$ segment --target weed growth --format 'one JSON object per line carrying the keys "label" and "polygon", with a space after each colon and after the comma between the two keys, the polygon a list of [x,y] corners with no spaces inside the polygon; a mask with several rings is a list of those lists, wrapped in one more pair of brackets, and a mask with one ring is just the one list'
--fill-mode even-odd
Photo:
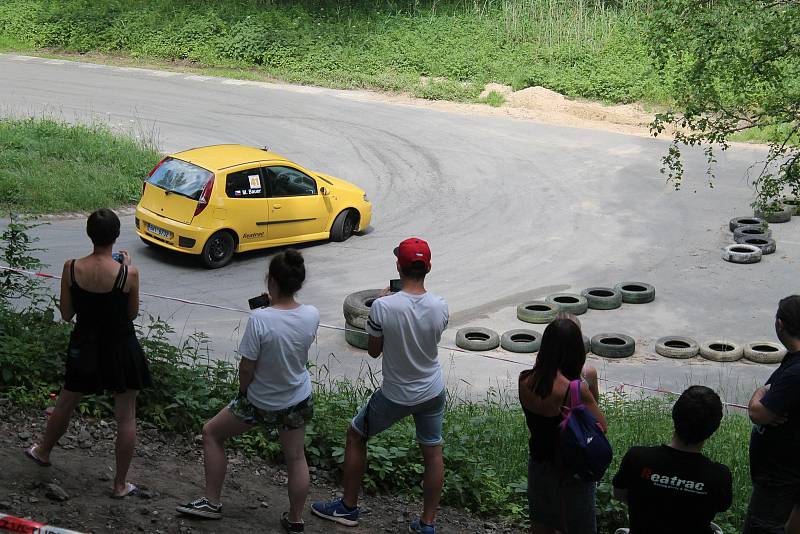
{"label": "weed growth", "polygon": [[[407,91],[424,98],[474,101],[485,83],[491,81],[522,87],[542,85],[569,95],[619,102],[663,99],[662,88],[643,41],[644,21],[651,9],[652,0],[430,0],[366,2],[306,0],[300,2],[244,0],[236,2],[209,0],[188,3],[175,0],[141,0],[133,2],[66,0],[57,3],[44,0],[8,0],[0,5],[0,46],[15,49],[52,49],[83,53],[94,52],[188,63],[209,67],[254,68],[294,82]],[[444,80],[429,84],[426,79]]]}
{"label": "weed growth", "polygon": [[108,127],[100,125],[71,125],[51,119],[14,119],[2,118],[0,122],[0,209],[32,213],[68,211],[92,211],[101,207],[113,207],[135,203],[141,194],[142,180],[160,158],[150,132],[139,132],[138,138],[114,133]]}

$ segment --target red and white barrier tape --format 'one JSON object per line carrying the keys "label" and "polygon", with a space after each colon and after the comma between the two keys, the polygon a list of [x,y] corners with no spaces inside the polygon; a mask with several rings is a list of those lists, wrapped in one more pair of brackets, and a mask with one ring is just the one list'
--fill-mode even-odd
{"label": "red and white barrier tape", "polygon": [[61,528],[32,521],[0,513],[0,530],[8,531],[16,533],[33,534],[82,534],[79,532]]}
{"label": "red and white barrier tape", "polygon": [[[144,292],[140,292],[141,295],[186,304],[230,311],[249,315],[250,310],[231,307],[163,295]],[[531,367],[529,363],[516,361],[498,356],[494,356],[481,352],[475,352],[444,345],[437,345],[440,349],[467,354],[484,358],[501,361],[527,367]],[[629,387],[662,394],[680,395],[677,393],[666,389],[622,382],[601,378],[600,380],[613,385],[620,391],[625,387]],[[61,280],[60,276],[34,272],[10,267],[0,266],[0,271],[8,271],[29,276]],[[347,328],[320,323],[318,327],[332,330],[345,331]],[[747,406],[723,401],[723,405],[733,408],[747,410]]]}

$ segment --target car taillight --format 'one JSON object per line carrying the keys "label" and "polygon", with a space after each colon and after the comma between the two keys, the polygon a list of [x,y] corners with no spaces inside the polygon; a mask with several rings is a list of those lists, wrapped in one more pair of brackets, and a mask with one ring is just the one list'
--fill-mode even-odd
{"label": "car taillight", "polygon": [[213,174],[206,183],[204,187],[198,200],[198,203],[194,215],[195,216],[199,215],[205,208],[208,204],[213,189],[214,179]]}

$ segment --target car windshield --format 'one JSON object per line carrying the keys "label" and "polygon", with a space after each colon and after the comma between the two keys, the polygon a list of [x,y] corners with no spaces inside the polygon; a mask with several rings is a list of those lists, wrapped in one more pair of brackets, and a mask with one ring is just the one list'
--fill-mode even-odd
{"label": "car windshield", "polygon": [[193,199],[198,200],[204,187],[213,174],[209,171],[196,165],[177,159],[171,158],[166,160],[159,166],[148,180],[149,183],[170,192],[179,194]]}

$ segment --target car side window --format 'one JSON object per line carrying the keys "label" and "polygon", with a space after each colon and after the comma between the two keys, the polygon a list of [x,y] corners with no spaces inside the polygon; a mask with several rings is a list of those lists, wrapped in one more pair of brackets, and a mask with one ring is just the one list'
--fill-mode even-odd
{"label": "car side window", "polygon": [[257,168],[229,173],[226,178],[225,190],[228,197],[233,198],[264,198],[266,195],[260,170]]}
{"label": "car side window", "polygon": [[289,167],[279,166],[271,166],[264,169],[267,178],[270,197],[310,196],[318,193],[316,181],[311,177],[300,171]]}

